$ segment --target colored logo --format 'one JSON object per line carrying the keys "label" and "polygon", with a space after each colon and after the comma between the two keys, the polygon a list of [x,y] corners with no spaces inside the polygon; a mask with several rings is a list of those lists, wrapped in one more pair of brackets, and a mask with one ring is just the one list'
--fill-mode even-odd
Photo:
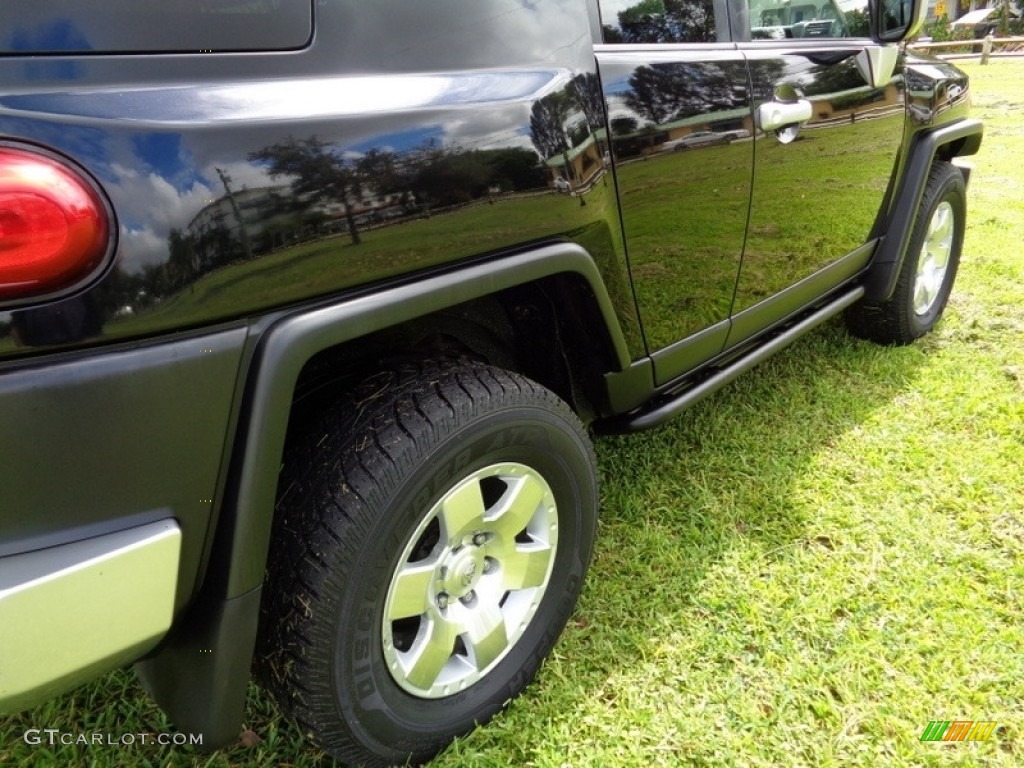
{"label": "colored logo", "polygon": [[920,738],[921,741],[987,741],[997,724],[996,721],[931,721],[925,729]]}

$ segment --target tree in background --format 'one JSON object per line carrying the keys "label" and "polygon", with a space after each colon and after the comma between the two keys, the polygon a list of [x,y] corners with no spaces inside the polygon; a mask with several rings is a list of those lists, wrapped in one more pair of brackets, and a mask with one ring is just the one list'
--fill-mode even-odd
{"label": "tree in background", "polygon": [[625,94],[625,102],[630,109],[657,125],[688,117],[744,107],[748,104],[747,73],[745,65],[739,62],[689,62],[660,64],[638,67],[629,78],[630,91]]}
{"label": "tree in background", "polygon": [[866,9],[855,9],[846,12],[844,14],[848,35],[854,37],[870,37],[869,24],[869,17]]}
{"label": "tree in background", "polygon": [[554,157],[568,150],[569,144],[565,125],[574,112],[574,100],[566,91],[559,91],[548,95],[534,103],[531,112],[530,123],[531,139],[538,152],[546,159]]}
{"label": "tree in background", "polygon": [[355,220],[353,200],[362,194],[363,175],[356,162],[335,154],[331,147],[313,136],[306,139],[297,139],[290,137],[283,141],[268,146],[249,154],[249,159],[267,164],[270,177],[290,176],[293,193],[299,198],[314,201],[339,203],[343,206],[350,236],[353,246],[362,243]]}
{"label": "tree in background", "polygon": [[618,14],[618,26],[604,25],[604,38],[606,42],[637,43],[716,42],[712,0],[640,0],[642,1]]}

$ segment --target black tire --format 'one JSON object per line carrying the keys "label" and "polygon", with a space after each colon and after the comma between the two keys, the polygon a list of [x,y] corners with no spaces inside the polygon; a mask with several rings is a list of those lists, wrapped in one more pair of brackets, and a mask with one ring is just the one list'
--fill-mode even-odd
{"label": "black tire", "polygon": [[[845,312],[847,326],[853,335],[882,344],[895,345],[907,344],[931,331],[941,318],[955,280],[961,254],[966,216],[966,185],[959,169],[947,162],[938,162],[931,169],[893,295],[884,302],[859,302]],[[935,225],[943,226],[949,221],[948,245],[940,245]],[[944,270],[933,269],[936,260],[934,251],[946,251]]]}
{"label": "black tire", "polygon": [[[351,396],[327,410],[314,428],[291,449],[283,470],[262,616],[257,671],[280,704],[322,748],[344,763],[372,766],[422,762],[497,712],[531,680],[573,611],[592,551],[597,511],[596,461],[584,428],[566,404],[542,386],[513,373],[477,363],[417,364],[369,378]],[[412,577],[425,568],[430,571],[426,582]],[[519,535],[509,534],[530,515]],[[503,515],[497,497],[510,504]]]}

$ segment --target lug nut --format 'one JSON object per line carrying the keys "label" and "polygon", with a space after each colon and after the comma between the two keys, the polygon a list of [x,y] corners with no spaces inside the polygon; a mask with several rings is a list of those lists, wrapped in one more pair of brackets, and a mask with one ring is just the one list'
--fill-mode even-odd
{"label": "lug nut", "polygon": [[471,590],[460,599],[463,604],[468,605],[472,604],[476,598],[475,591]]}
{"label": "lug nut", "polygon": [[482,546],[487,540],[487,534],[481,532],[474,535],[473,539],[473,543],[477,546]]}
{"label": "lug nut", "polygon": [[438,594],[436,599],[437,605],[439,609],[445,609],[449,602],[449,597],[447,593],[443,593]]}

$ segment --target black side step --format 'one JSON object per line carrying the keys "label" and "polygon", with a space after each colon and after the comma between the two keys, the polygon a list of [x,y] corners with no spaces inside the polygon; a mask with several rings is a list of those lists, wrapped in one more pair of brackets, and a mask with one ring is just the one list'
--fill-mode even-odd
{"label": "black side step", "polygon": [[677,415],[683,410],[707,396],[796,340],[805,333],[852,305],[864,295],[864,287],[858,286],[828,303],[740,357],[732,361],[697,383],[681,391],[654,398],[644,406],[627,413],[601,420],[593,425],[596,431],[603,434],[610,434],[641,431],[656,426]]}

